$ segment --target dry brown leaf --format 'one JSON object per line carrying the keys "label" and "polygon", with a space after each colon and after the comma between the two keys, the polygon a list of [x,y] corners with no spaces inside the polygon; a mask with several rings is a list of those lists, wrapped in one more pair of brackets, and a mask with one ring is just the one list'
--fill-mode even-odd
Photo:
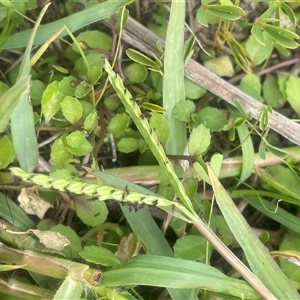
{"label": "dry brown leaf", "polygon": [[20,206],[26,213],[36,215],[41,219],[43,219],[45,214],[49,208],[53,207],[54,206],[50,203],[42,199],[37,193],[37,188],[35,187],[31,187],[33,188],[22,188],[21,192],[18,198],[19,203],[20,201]]}

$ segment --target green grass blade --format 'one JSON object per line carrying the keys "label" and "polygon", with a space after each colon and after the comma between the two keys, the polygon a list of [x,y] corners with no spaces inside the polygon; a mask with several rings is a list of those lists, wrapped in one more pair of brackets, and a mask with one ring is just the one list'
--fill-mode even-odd
{"label": "green grass blade", "polygon": [[186,133],[186,123],[174,118],[174,117],[172,112],[176,104],[180,101],[185,100],[184,71],[184,32],[185,10],[186,1],[172,1],[170,17],[168,26],[165,46],[164,63],[163,90],[163,106],[166,111],[165,116],[168,121],[170,132],[170,136],[166,146],[166,152],[169,154],[183,154],[187,142]]}
{"label": "green grass blade", "polygon": [[[244,124],[238,127],[237,130],[241,144],[241,147],[243,155],[242,158],[243,158],[242,169],[239,181],[239,184],[245,181],[252,173],[254,165],[254,150],[252,140],[247,126],[245,122]],[[241,116],[237,109],[230,105],[226,105],[233,119],[236,119]]]}
{"label": "green grass blade", "polygon": [[[253,272],[270,291],[279,299],[300,299],[299,295],[295,289],[271,256],[265,247],[251,229],[244,218],[240,213],[231,198],[209,166],[207,165],[209,175],[218,205],[231,231],[242,248],[243,249],[248,262]],[[275,283],[281,283],[279,284],[273,284]]]}
{"label": "green grass blade", "polygon": [[108,271],[103,273],[103,277],[102,284],[108,286],[146,285],[187,289],[188,288],[207,289],[215,292],[234,296],[245,299],[260,299],[260,296],[247,284],[244,281],[231,278],[228,277],[215,268],[201,263],[175,258],[146,255],[140,255],[115,267]]}
{"label": "green grass blade", "polygon": [[[38,45],[43,43],[49,39],[53,34],[65,26],[72,32],[73,32],[92,23],[109,17],[118,10],[125,5],[127,5],[133,2],[133,0],[108,0],[103,3],[95,5],[95,6],[54,22],[41,26],[38,30],[33,44]],[[7,49],[16,48],[26,47],[29,39],[32,33],[32,30],[28,30],[23,32],[17,33],[9,37],[3,46],[3,49]],[[58,37],[62,37],[67,35],[66,30]]]}
{"label": "green grass blade", "polygon": [[0,193],[0,217],[14,225],[19,229],[22,231],[25,231],[29,229],[35,228],[35,224],[22,209],[16,203],[6,196],[4,194]]}
{"label": "green grass blade", "polygon": [[62,300],[60,299],[69,300],[67,299],[73,300],[80,299],[83,286],[82,282],[72,279],[71,276],[67,276],[59,288],[55,295],[54,294],[53,300]]}
{"label": "green grass blade", "polygon": [[9,122],[9,121],[14,110],[23,97],[29,93],[30,85],[30,76],[27,76],[26,78],[17,84],[13,85],[7,92],[0,97],[0,132],[4,131],[3,130]]}
{"label": "green grass blade", "polygon": [[[12,115],[11,121],[11,125],[12,137],[17,156],[21,167],[28,172],[32,171],[36,167],[38,159],[39,154],[34,122],[33,111],[30,101],[29,88],[24,94],[18,105],[16,107]],[[30,76],[30,60],[31,50],[35,35],[39,25],[49,5],[49,4],[44,6],[43,10],[41,12],[29,39],[20,68],[18,78],[15,85],[17,85]]]}
{"label": "green grass blade", "polygon": [[[299,218],[274,204],[262,198],[260,199],[256,196],[246,196],[246,195],[242,197],[252,206],[257,210],[259,211],[270,218],[276,221],[287,228],[291,229],[292,230],[296,233],[300,233],[300,225]],[[242,191],[239,196],[239,197],[243,195]],[[263,202],[263,206],[261,202],[261,200]]]}

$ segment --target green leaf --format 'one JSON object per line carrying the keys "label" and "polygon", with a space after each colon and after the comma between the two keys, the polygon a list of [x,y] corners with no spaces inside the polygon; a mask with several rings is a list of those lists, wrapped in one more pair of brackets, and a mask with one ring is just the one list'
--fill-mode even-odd
{"label": "green leaf", "polygon": [[[90,8],[61,19],[54,22],[49,23],[40,27],[37,33],[34,41],[34,45],[41,44],[48,40],[53,34],[59,30],[65,25],[71,32],[75,32],[79,29],[99,20],[108,18],[114,13],[119,10],[123,6],[129,4],[134,1],[128,0],[122,0],[118,1],[107,1],[103,3],[98,4]],[[3,47],[5,49],[26,47],[27,44],[32,31],[33,30],[29,30],[12,35],[8,38]],[[63,31],[59,37],[67,36],[67,31]],[[19,0],[15,3],[21,3]]]}
{"label": "green leaf", "polygon": [[10,139],[12,138],[7,135],[6,135],[0,138],[0,169],[5,169],[14,159],[16,154],[15,151],[12,140]]}
{"label": "green leaf", "polygon": [[1,92],[2,92],[0,98],[0,131],[1,133],[8,123],[15,108],[19,102],[24,96],[25,94],[29,92],[30,84],[30,76],[28,76],[28,77],[17,84],[13,85],[10,89],[7,90],[3,84],[2,82],[1,87],[2,85]]}
{"label": "green leaf", "polygon": [[50,119],[61,109],[60,104],[64,97],[60,92],[59,89],[59,83],[58,81],[54,81],[50,84],[49,84],[43,94],[42,100],[41,102],[42,112],[45,118],[45,124],[49,123]]}
{"label": "green leaf", "polygon": [[[243,154],[243,161],[241,175],[239,180],[239,184],[243,182],[252,174],[254,165],[254,149],[252,141],[248,127],[246,123],[242,123],[237,129]],[[240,116],[240,115],[239,111],[235,108],[229,105],[227,105],[229,111],[232,116],[235,120],[239,120]]]}
{"label": "green leaf", "polygon": [[206,245],[207,241],[203,237],[192,235],[187,235],[177,239],[177,240],[173,246],[174,250],[175,257],[188,260],[197,261],[205,263],[206,253]]}
{"label": "green leaf", "polygon": [[154,113],[153,111],[151,118],[149,122],[150,128],[151,128],[156,131],[155,132],[159,140],[164,147],[166,143],[169,138],[169,125],[165,117],[162,115],[158,113]]}
{"label": "green leaf", "polygon": [[222,165],[223,159],[223,155],[216,153],[218,154],[214,154],[211,159],[210,164],[211,168],[217,177],[219,176]]}
{"label": "green leaf", "polygon": [[184,79],[185,95],[187,99],[194,100],[202,98],[206,93],[207,91],[202,87],[186,77]]}
{"label": "green leaf", "polygon": [[79,300],[83,289],[83,285],[81,281],[72,278],[69,274],[64,280],[55,294],[53,298],[53,300],[59,300],[63,299],[68,300]]}
{"label": "green leaf", "polygon": [[120,263],[119,259],[110,251],[106,248],[92,245],[90,246],[85,246],[83,250],[78,254],[87,261],[96,264],[103,265],[101,266],[113,267],[119,265]]}
{"label": "green leaf", "polygon": [[77,98],[69,96],[66,96],[60,104],[64,117],[72,124],[76,124],[82,117],[83,109],[81,104],[77,99]]}
{"label": "green leaf", "polygon": [[264,35],[264,33],[261,27],[257,25],[254,25],[251,30],[252,37],[253,35],[259,43],[263,46],[267,45],[265,43],[265,39],[267,36],[268,35]]}
{"label": "green leaf", "polygon": [[191,114],[195,111],[196,106],[195,105],[192,101],[188,100],[182,100],[177,103],[176,104],[173,110],[174,117],[180,120],[180,121],[189,122],[191,118]]}
{"label": "green leaf", "polygon": [[254,75],[247,74],[247,75],[243,77],[238,88],[247,94],[251,96],[260,102],[263,103],[264,100],[263,99],[261,96],[261,86],[260,79],[258,76]]}
{"label": "green leaf", "polygon": [[98,118],[97,112],[93,111],[94,112],[89,113],[87,117],[85,118],[84,123],[84,129],[88,131],[89,132],[91,132],[97,127],[98,123]]}
{"label": "green leaf", "polygon": [[[14,147],[15,148],[20,166],[27,171],[30,172],[37,166],[39,153],[34,121],[34,116],[32,106],[30,102],[29,88],[27,87],[20,102],[17,105],[11,117],[11,130]],[[36,21],[33,29],[27,42],[26,49],[20,66],[16,83],[18,85],[23,81],[29,79],[31,70],[30,59],[33,43],[38,29],[44,15],[45,15],[46,11],[50,4],[48,2],[42,9]],[[20,6],[16,5],[22,11],[21,7],[25,9],[24,3],[19,2]]]}
{"label": "green leaf", "polygon": [[286,89],[287,99],[289,103],[293,109],[296,113],[300,114],[300,100],[299,102],[300,96],[300,91],[299,87],[300,83],[300,78],[297,76],[292,74],[290,76],[286,82]]}
{"label": "green leaf", "polygon": [[92,201],[88,201],[84,197],[76,196],[74,199],[75,208],[77,216],[81,219],[83,223],[89,226],[93,227],[100,224],[103,224],[106,220],[108,214],[108,210],[105,202],[101,201],[96,202]]}
{"label": "green leaf", "polygon": [[17,227],[19,230],[24,231],[35,228],[35,223],[33,222],[19,205],[7,196],[0,192],[0,217],[10,223]]}
{"label": "green leaf", "polygon": [[[223,186],[221,184],[211,169],[207,166],[214,193],[219,207],[231,231],[243,250],[247,260],[253,272],[264,285],[279,299],[299,299],[299,296],[296,290],[283,273],[266,248],[253,232],[243,216],[241,214]],[[281,283],[280,286],[274,284],[274,280]]]}
{"label": "green leaf", "polygon": [[144,82],[147,76],[148,72],[147,68],[143,65],[136,63],[132,63],[123,70],[124,75],[128,78],[131,83],[139,83]]}
{"label": "green leaf", "polygon": [[216,108],[212,107],[206,107],[202,109],[197,113],[197,115],[196,120],[197,124],[202,124],[206,127],[212,131],[220,131],[227,123],[226,118],[224,114],[222,111]]}
{"label": "green leaf", "polygon": [[110,122],[108,126],[108,131],[114,135],[116,137],[120,136],[129,126],[130,122],[130,118],[127,114],[123,113],[124,114],[118,114],[113,117],[110,121]]}
{"label": "green leaf", "polygon": [[191,261],[175,258],[150,255],[139,255],[103,273],[102,284],[106,286],[133,286],[137,285],[156,286],[172,288],[191,289],[195,288],[199,289],[204,288],[217,293],[221,293],[242,297],[246,299],[260,299],[260,297],[249,285],[242,281],[228,277],[223,274],[218,270],[208,265]]}
{"label": "green leaf", "polygon": [[290,20],[291,21],[293,26],[296,26],[296,17],[291,7],[282,1],[280,4],[281,8]]}
{"label": "green leaf", "polygon": [[139,140],[138,140],[134,138],[128,137],[124,137],[126,138],[122,138],[119,142],[118,140],[117,145],[119,151],[125,153],[130,153],[139,149]]}
{"label": "green leaf", "polygon": [[298,43],[293,40],[295,39],[299,39],[299,36],[291,31],[283,28],[268,24],[263,24],[262,27],[265,32],[276,42],[285,47],[290,49],[294,49],[298,47],[299,45]]}
{"label": "green leaf", "polygon": [[279,148],[269,144],[270,143],[266,143],[266,145],[265,146],[268,151],[272,153],[278,157],[282,159],[285,159],[287,156],[287,152],[286,152],[283,150]]}
{"label": "green leaf", "polygon": [[88,71],[87,74],[87,79],[91,85],[95,85],[99,80],[102,75],[102,67],[96,66],[97,65],[92,65]]}
{"label": "green leaf", "polygon": [[209,60],[205,61],[204,64],[205,67],[212,72],[221,77],[231,77],[234,75],[234,71],[232,63],[228,56],[226,56],[228,55],[219,57]]}
{"label": "green leaf", "polygon": [[91,145],[89,141],[87,141],[83,132],[78,131],[74,131],[67,136],[66,137],[66,147],[68,151],[74,155],[78,156],[82,156],[87,154],[91,152],[93,150],[93,146]]}
{"label": "green leaf", "polygon": [[[75,66],[74,69],[79,73],[77,74],[83,78],[84,78],[88,79],[90,84],[93,85],[93,82],[97,82],[100,77],[102,74],[103,60],[103,56],[101,53],[93,52],[86,55],[85,59],[82,57],[75,62]],[[89,67],[87,70],[86,61]]]}
{"label": "green leaf", "polygon": [[250,55],[255,65],[258,65],[267,60],[271,55],[273,48],[273,44],[272,40],[267,34],[263,32],[264,44],[263,46],[261,43],[257,43],[257,38],[253,35],[252,35],[247,39],[245,47],[246,50]]}
{"label": "green leaf", "polygon": [[88,83],[86,81],[82,81],[76,88],[75,92],[75,96],[78,98],[82,98],[91,92],[92,88],[92,86]]}
{"label": "green leaf", "polygon": [[257,169],[256,172],[262,181],[266,183],[281,193],[295,199],[300,200],[300,182],[299,178],[295,175],[293,171],[286,167],[280,165],[276,166],[272,166],[265,170],[261,169]]}
{"label": "green leaf", "polygon": [[267,74],[264,81],[262,86],[263,96],[267,104],[272,106],[272,108],[281,108],[285,103],[286,102],[284,98],[279,89],[278,82],[276,76],[271,74]]}
{"label": "green leaf", "polygon": [[[280,265],[282,269],[287,276],[291,281],[299,284],[300,280],[299,258],[299,254],[300,240],[299,236],[287,233],[285,233],[282,242],[281,242],[279,250],[282,251],[282,257],[279,256]],[[291,261],[288,260],[288,257],[290,257]],[[290,256],[287,255],[290,254]],[[283,255],[286,254],[285,256]]]}
{"label": "green leaf", "polygon": [[193,129],[188,144],[189,154],[192,156],[196,156],[205,153],[210,145],[211,136],[210,131],[210,130],[203,125],[201,123],[198,127]]}
{"label": "green leaf", "polygon": [[157,63],[156,61],[151,59],[145,55],[133,49],[130,48],[126,50],[126,55],[132,60],[137,63],[153,69],[160,69],[161,67],[161,65],[157,65]]}
{"label": "green leaf", "polygon": [[59,87],[58,88],[60,93],[65,96],[74,96],[75,92],[77,79],[73,76],[66,76],[68,77],[64,77],[59,83]]}
{"label": "green leaf", "polygon": [[198,22],[202,25],[206,27],[208,27],[208,24],[206,16],[206,11],[203,6],[203,5],[198,9],[197,13],[196,17],[197,17]]}
{"label": "green leaf", "polygon": [[46,88],[46,87],[45,83],[40,80],[35,79],[37,80],[32,80],[31,83],[30,92],[32,105],[35,106],[40,105],[42,97],[41,97],[43,93]]}
{"label": "green leaf", "polygon": [[50,157],[51,155],[52,164],[56,166],[64,166],[64,165],[69,163],[72,160],[73,156],[67,148],[62,138],[60,138],[56,140],[51,147],[51,152]]}
{"label": "green leaf", "polygon": [[207,5],[205,8],[205,10],[217,17],[224,20],[229,20],[231,21],[236,20],[245,15],[245,13],[242,8],[232,5],[220,5],[217,4],[213,5]]}
{"label": "green leaf", "polygon": [[[83,47],[88,46],[88,50],[91,48],[95,49],[99,49],[108,51],[111,49],[112,43],[112,37],[106,33],[102,32],[98,30],[91,30],[89,31],[81,32],[76,38],[77,42],[82,43],[83,43]],[[77,52],[78,52],[78,50],[75,44],[73,44],[73,50]]]}

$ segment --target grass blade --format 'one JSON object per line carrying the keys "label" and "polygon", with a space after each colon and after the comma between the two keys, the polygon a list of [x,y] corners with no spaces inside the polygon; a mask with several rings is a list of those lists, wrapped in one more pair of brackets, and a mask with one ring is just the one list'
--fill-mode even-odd
{"label": "grass blade", "polygon": [[[240,213],[231,198],[209,166],[207,165],[209,175],[217,202],[228,225],[236,239],[244,251],[247,260],[253,272],[270,291],[279,299],[299,299],[299,295],[295,289],[271,256],[265,247],[251,229],[244,218]],[[274,284],[274,282],[281,283],[279,284]]]}
{"label": "grass blade", "polygon": [[[34,45],[38,45],[45,42],[54,34],[59,30],[65,26],[72,32],[73,32],[92,23],[109,17],[118,10],[125,5],[127,5],[133,2],[133,0],[108,0],[103,3],[95,5],[95,6],[54,22],[41,26],[38,30],[34,40]],[[29,39],[32,33],[32,30],[28,30],[23,32],[17,33],[9,37],[3,46],[3,49],[7,49],[16,48],[26,47]],[[67,34],[66,30],[58,36],[61,37],[68,35]]]}
{"label": "grass blade", "polygon": [[[244,124],[238,127],[237,130],[239,137],[241,145],[242,153],[243,153],[242,158],[243,159],[241,175],[240,174],[239,184],[245,181],[252,173],[254,165],[254,150],[252,140],[247,126],[245,122]],[[241,116],[238,111],[237,109],[230,105],[226,105],[231,115],[234,119],[236,119]]]}
{"label": "grass blade", "polygon": [[28,76],[23,80],[17,84],[16,84],[10,88],[7,92],[0,97],[0,131],[1,133],[8,123],[15,108],[18,104],[24,97],[26,95],[29,93],[30,85],[30,77]]}
{"label": "grass blade", "polygon": [[108,271],[103,273],[103,277],[102,284],[108,286],[147,285],[165,287],[174,287],[186,289],[188,288],[207,289],[214,292],[228,294],[245,299],[260,299],[260,296],[247,284],[243,281],[227,277],[215,268],[201,263],[175,258],[147,255],[140,255],[119,265]]}
{"label": "grass blade", "polygon": [[[24,94],[22,98],[12,114],[11,123],[11,128],[13,141],[17,156],[21,167],[25,170],[29,172],[35,168],[37,164],[39,154],[34,122],[33,111],[30,101],[29,88]],[[30,65],[30,58],[31,50],[35,35],[41,21],[47,9],[50,4],[46,4],[41,12],[30,37],[20,68],[18,78],[15,85],[17,85],[27,78],[28,78],[31,70]]]}
{"label": "grass blade", "polygon": [[176,104],[180,101],[185,100],[184,73],[184,32],[185,10],[186,1],[172,1],[170,17],[168,26],[165,46],[164,65],[163,88],[163,106],[166,111],[164,115],[168,121],[170,130],[170,136],[166,146],[166,152],[169,154],[183,154],[187,142],[186,133],[186,126],[185,122],[179,120],[174,117],[172,112]]}

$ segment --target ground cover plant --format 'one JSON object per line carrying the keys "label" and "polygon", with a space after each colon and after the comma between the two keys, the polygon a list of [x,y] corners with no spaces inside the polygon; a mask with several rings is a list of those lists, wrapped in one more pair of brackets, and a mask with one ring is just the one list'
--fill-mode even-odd
{"label": "ground cover plant", "polygon": [[280,1],[201,1],[71,1],[39,4],[35,1],[0,1],[1,14],[0,149],[1,190],[0,197],[0,286],[0,296],[4,299],[212,299],[298,299],[299,277],[299,144],[299,75],[298,24],[300,7],[298,3]]}

